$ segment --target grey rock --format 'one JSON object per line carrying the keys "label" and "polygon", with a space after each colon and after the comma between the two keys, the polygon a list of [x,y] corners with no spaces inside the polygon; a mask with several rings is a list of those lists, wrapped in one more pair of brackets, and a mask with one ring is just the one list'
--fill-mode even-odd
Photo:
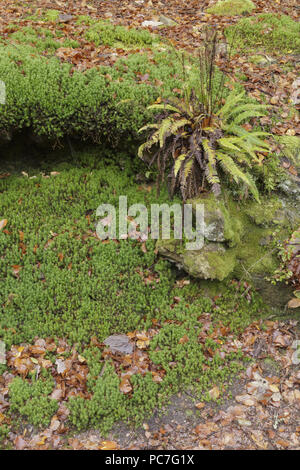
{"label": "grey rock", "polygon": [[165,16],[161,15],[159,18],[159,21],[166,26],[175,26],[178,24],[175,21],[170,18],[169,18]]}
{"label": "grey rock", "polygon": [[2,341],[0,341],[0,364],[6,364],[6,350],[5,343]]}

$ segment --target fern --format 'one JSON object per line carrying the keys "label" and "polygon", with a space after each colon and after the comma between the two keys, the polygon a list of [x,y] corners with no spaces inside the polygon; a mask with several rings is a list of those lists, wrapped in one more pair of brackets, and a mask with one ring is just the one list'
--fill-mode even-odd
{"label": "fern", "polygon": [[159,181],[163,181],[165,168],[169,170],[170,194],[179,189],[184,200],[196,196],[207,187],[217,195],[221,193],[221,184],[224,184],[222,169],[238,184],[249,189],[255,199],[259,201],[259,193],[254,181],[249,172],[254,172],[257,165],[261,165],[261,158],[258,158],[257,152],[265,154],[270,152],[270,144],[265,140],[270,134],[258,131],[248,131],[241,125],[244,121],[264,115],[267,110],[267,106],[247,100],[244,92],[231,91],[221,106],[221,100],[213,102],[212,77],[215,71],[213,63],[215,43],[199,56],[200,78],[197,90],[193,89],[189,83],[184,87],[183,99],[166,100],[162,103],[155,103],[148,108],[161,112],[157,117],[158,122],[141,129],[151,132],[147,141],[139,148],[138,155],[142,157],[152,146],[159,147],[151,156],[150,165],[156,162],[158,169],[158,188]]}
{"label": "fern", "polygon": [[182,154],[177,157],[177,158],[174,165],[174,174],[175,178],[176,178],[181,167],[184,162],[187,155],[188,154]]}
{"label": "fern", "polygon": [[232,176],[236,182],[241,181],[245,183],[250,190],[257,201],[260,202],[258,190],[254,182],[249,174],[245,174],[233,160],[229,155],[224,153],[218,152],[217,154],[217,158],[221,164],[224,170]]}

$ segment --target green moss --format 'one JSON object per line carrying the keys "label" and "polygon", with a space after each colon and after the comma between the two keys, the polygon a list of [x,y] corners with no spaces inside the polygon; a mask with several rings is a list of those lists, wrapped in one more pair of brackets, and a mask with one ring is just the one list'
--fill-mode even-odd
{"label": "green moss", "polygon": [[207,13],[223,16],[230,16],[239,15],[251,12],[255,7],[254,3],[250,0],[219,0],[215,5],[207,9]]}
{"label": "green moss", "polygon": [[119,379],[112,365],[107,364],[104,371],[103,375],[97,379],[93,388],[93,397],[89,400],[85,400],[80,397],[71,398],[68,405],[71,411],[70,422],[79,430],[84,429],[90,426],[100,428],[102,432],[106,433],[112,426],[114,422],[125,418],[126,412],[125,404],[126,398],[119,388]]}
{"label": "green moss", "polygon": [[[76,71],[71,73],[72,65],[66,63],[62,64],[55,58],[40,57],[37,49],[28,45],[15,45],[0,46],[0,75],[6,86],[6,103],[0,107],[0,127],[7,132],[14,132],[24,129],[30,128],[34,134],[55,140],[67,135],[78,135],[84,139],[92,139],[97,142],[108,142],[114,146],[133,137],[137,138],[138,129],[149,119],[153,112],[146,109],[147,105],[153,102],[159,96],[170,96],[173,89],[182,87],[183,74],[180,78],[180,60],[174,51],[155,52],[152,63],[146,54],[133,54],[116,62],[114,67],[103,67],[88,70],[84,73]],[[149,79],[137,81],[137,78],[149,74]],[[195,75],[197,69],[192,67],[190,74]],[[54,41],[58,45],[50,36],[49,41]],[[41,48],[47,47],[42,43]],[[21,32],[19,38],[23,37]]]}
{"label": "green moss", "polygon": [[245,212],[256,225],[264,227],[270,227],[278,225],[284,225],[288,223],[285,214],[282,203],[274,196],[263,201],[263,202],[260,206],[255,203],[249,203],[247,208],[246,208]]}
{"label": "green moss", "polygon": [[60,13],[60,11],[53,9],[49,9],[51,10],[46,10],[43,15],[43,17],[45,20],[46,21],[54,22],[58,20]]}
{"label": "green moss", "polygon": [[44,380],[40,379],[31,383],[29,381],[16,377],[9,385],[10,407],[10,413],[17,413],[27,419],[29,423],[33,424],[35,426],[48,426],[52,417],[58,409],[58,402],[55,400],[50,398],[49,396],[53,390],[54,386],[53,378]]}
{"label": "green moss", "polygon": [[[87,388],[91,395],[89,401],[77,396],[69,400],[70,416],[69,424],[81,430],[90,427],[98,428],[105,433],[119,420],[139,425],[157,409],[162,407],[171,395],[183,389],[189,389],[203,399],[210,399],[206,392],[215,384],[225,388],[242,367],[244,359],[242,353],[221,355],[222,344],[210,338],[204,345],[199,342],[199,335],[202,331],[201,314],[210,312],[214,323],[225,322],[235,333],[241,330],[261,308],[254,296],[251,305],[231,286],[224,283],[206,283],[193,281],[182,289],[173,288],[175,279],[168,263],[156,257],[152,240],[146,243],[147,252],[143,253],[140,242],[132,241],[102,243],[93,236],[96,208],[102,203],[110,203],[117,207],[119,194],[127,194],[129,203],[142,202],[147,205],[166,201],[168,196],[164,187],[158,199],[155,191],[142,190],[135,182],[128,156],[120,154],[116,157],[97,148],[91,153],[77,153],[68,161],[65,149],[58,153],[61,159],[46,163],[38,168],[25,168],[30,177],[19,176],[19,167],[24,168],[24,163],[17,162],[17,174],[0,180],[1,217],[8,217],[7,233],[0,232],[1,261],[0,266],[0,338],[6,342],[6,346],[32,340],[36,337],[66,337],[71,345],[76,343],[88,366]],[[165,372],[160,383],[155,382],[151,373],[133,375],[130,379],[133,390],[129,395],[120,392],[120,380],[112,364],[104,357],[102,348],[89,346],[91,337],[96,336],[100,342],[110,334],[151,328],[153,318],[159,321],[159,332],[150,343],[149,352],[152,361]],[[10,407],[9,414],[22,421],[26,420],[35,426],[47,426],[57,409],[57,401],[50,398],[55,383],[50,375],[41,371],[38,380],[15,378],[10,385],[9,393]],[[222,278],[230,261],[226,254],[222,263],[215,261],[217,275]],[[60,171],[59,175],[46,178],[41,175],[52,170]],[[20,250],[20,230],[24,233],[25,253]],[[151,284],[145,283],[143,277],[156,276],[157,282]],[[17,277],[13,272],[12,265],[22,266]],[[207,359],[206,348],[214,352],[213,358]],[[174,296],[183,300],[174,306]],[[46,356],[54,362],[55,357],[52,353]],[[188,342],[179,341],[186,334]],[[208,298],[208,294],[214,297],[213,302]]]}
{"label": "green moss", "polygon": [[202,277],[205,279],[211,279],[224,280],[233,271],[236,260],[236,255],[234,251],[230,250],[214,251],[202,250],[201,252],[185,251],[183,258],[183,263],[186,270],[193,276],[198,277]]}
{"label": "green moss", "polygon": [[238,49],[244,48],[249,49],[254,48],[263,48],[267,51],[273,52],[277,51],[282,52],[290,52],[299,53],[300,49],[300,24],[285,15],[277,15],[266,13],[239,20],[236,25],[228,27],[225,31],[226,36],[229,41],[233,42],[234,47]]}
{"label": "green moss", "polygon": [[[129,205],[143,201],[147,206],[152,202],[161,203],[167,199],[166,191],[157,199],[155,192],[140,191],[126,167],[121,170],[112,165],[108,167],[105,154],[98,154],[98,168],[92,171],[83,166],[76,168],[76,160],[54,177],[47,179],[38,174],[36,179],[15,176],[0,180],[0,196],[1,216],[9,215],[9,234],[0,231],[0,247],[2,255],[0,266],[0,301],[1,307],[0,332],[8,343],[32,340],[35,336],[64,335],[72,341],[88,341],[94,334],[102,339],[114,332],[133,330],[139,325],[144,328],[160,310],[167,308],[172,277],[167,267],[161,270],[160,281],[153,286],[146,285],[140,272],[146,272],[155,262],[154,241],[150,240],[146,243],[147,253],[143,253],[139,242],[133,240],[102,243],[95,237],[96,209],[102,203],[110,203],[117,207],[119,195],[127,194]],[[19,229],[24,232],[25,256],[19,249]],[[20,276],[14,276],[12,265],[21,265]],[[59,252],[64,257],[60,261]],[[78,160],[84,160],[82,154]],[[17,204],[21,196],[22,203]],[[85,214],[90,213],[90,220]]]}
{"label": "green moss", "polygon": [[[97,46],[101,44],[112,46],[118,43],[120,48],[122,44],[125,46],[140,46],[151,46],[154,42],[159,42],[159,38],[153,35],[147,30],[128,29],[124,27],[114,25],[108,21],[98,21],[91,26],[85,33],[85,38],[89,41],[94,42]],[[81,21],[86,22],[83,18]]]}
{"label": "green moss", "polygon": [[53,53],[57,49],[64,47],[69,47],[74,48],[79,46],[78,42],[67,38],[66,40],[62,41],[58,41],[54,34],[52,32],[45,28],[36,27],[36,28],[26,26],[17,30],[19,31],[12,32],[9,36],[9,42],[28,45],[33,46],[37,51],[42,52]]}

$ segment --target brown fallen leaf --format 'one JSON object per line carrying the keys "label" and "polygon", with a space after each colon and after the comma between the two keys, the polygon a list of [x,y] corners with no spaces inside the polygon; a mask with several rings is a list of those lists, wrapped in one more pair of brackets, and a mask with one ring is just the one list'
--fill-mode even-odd
{"label": "brown fallen leaf", "polygon": [[101,444],[102,445],[98,448],[101,450],[113,450],[118,449],[118,444],[114,441],[102,441]]}
{"label": "brown fallen leaf", "polygon": [[7,219],[3,219],[1,220],[0,221],[0,230],[1,230],[7,225],[8,221]]}
{"label": "brown fallen leaf", "polygon": [[14,442],[15,446],[16,449],[18,450],[22,450],[27,446],[27,442],[21,437],[23,436],[17,436]]}
{"label": "brown fallen leaf", "polygon": [[292,308],[292,309],[300,307],[300,299],[298,298],[295,298],[291,299],[288,303],[288,308]]}
{"label": "brown fallen leaf", "polygon": [[131,385],[129,380],[127,379],[123,379],[120,384],[120,391],[125,394],[127,394],[131,392],[132,390],[132,385]]}

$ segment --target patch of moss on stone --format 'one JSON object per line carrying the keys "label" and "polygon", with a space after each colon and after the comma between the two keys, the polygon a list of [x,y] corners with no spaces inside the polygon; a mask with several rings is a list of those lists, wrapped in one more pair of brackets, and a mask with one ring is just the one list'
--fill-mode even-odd
{"label": "patch of moss on stone", "polygon": [[246,13],[250,13],[255,7],[254,3],[250,0],[221,0],[213,6],[207,9],[206,12],[209,13],[221,16],[230,16],[241,15]]}
{"label": "patch of moss on stone", "polygon": [[[192,201],[195,210],[197,204],[204,204],[204,219],[205,225],[204,229],[205,243],[203,248],[199,250],[187,250],[182,242],[178,240],[160,240],[157,245],[160,254],[184,269],[192,276],[203,279],[213,279],[222,280],[228,277],[249,278],[255,274],[269,275],[274,272],[278,264],[277,254],[274,245],[274,233],[280,239],[285,239],[293,225],[295,209],[289,214],[289,207],[275,196],[271,197],[262,197],[262,204],[250,200],[239,202],[233,200],[229,193],[224,192],[222,200],[210,195]],[[206,227],[214,226],[209,231]]]}
{"label": "patch of moss on stone", "polygon": [[278,225],[283,225],[287,223],[286,217],[283,206],[282,202],[274,197],[270,199],[263,202],[263,204],[259,205],[255,203],[249,205],[245,212],[256,225],[264,227],[270,227]]}

